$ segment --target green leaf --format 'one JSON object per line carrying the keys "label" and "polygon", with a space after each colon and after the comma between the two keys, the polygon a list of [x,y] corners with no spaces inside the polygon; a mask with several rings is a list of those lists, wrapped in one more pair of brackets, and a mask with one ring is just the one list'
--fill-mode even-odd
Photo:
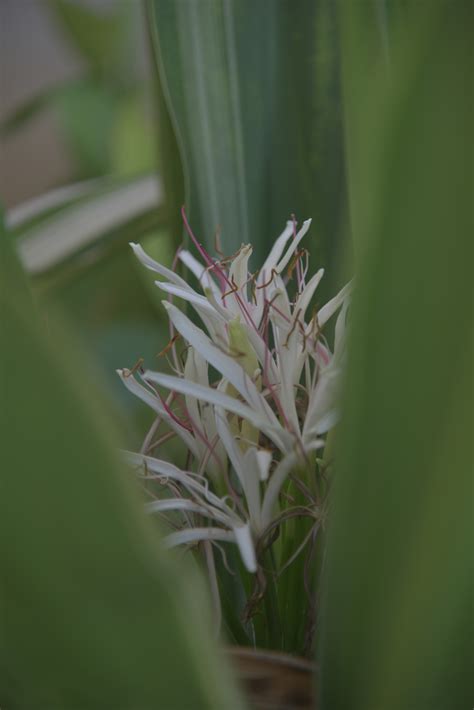
{"label": "green leaf", "polygon": [[111,172],[116,175],[121,175],[125,176],[134,175],[155,169],[158,159],[152,122],[146,117],[143,96],[137,93],[123,98],[118,108],[110,142],[111,160]]}
{"label": "green leaf", "polygon": [[85,177],[100,175],[108,173],[111,156],[111,135],[116,118],[116,113],[119,102],[118,96],[108,87],[89,80],[83,82],[65,86],[55,94],[53,104],[58,114],[60,125],[66,140],[76,159],[80,176]]}
{"label": "green leaf", "polygon": [[5,219],[2,205],[0,205],[0,293],[4,293],[11,292],[11,297],[20,301],[26,309],[31,309],[32,303],[32,295],[29,283],[16,252],[14,240],[5,223]]}
{"label": "green leaf", "polygon": [[343,429],[336,452],[337,472],[334,494],[321,648],[322,710],[459,710],[473,705],[472,688],[472,343],[472,139],[470,67],[472,4],[458,2],[455,13],[448,0],[434,0],[430,3],[407,3],[405,19],[393,37],[388,78],[374,73],[371,80],[360,73],[359,48],[364,48],[370,28],[360,19],[368,3],[341,3],[344,44],[344,65],[359,105],[347,103],[346,117],[357,156],[369,156],[351,171],[354,241],[361,246],[358,290],[355,295]]}
{"label": "green leaf", "polygon": [[154,44],[163,92],[175,132],[185,175],[185,196],[191,223],[201,240],[213,250],[215,231],[220,228],[225,252],[232,253],[244,242],[252,242],[257,252],[256,265],[260,263],[269,246],[280,232],[292,212],[301,220],[310,216],[314,218],[311,249],[314,264],[323,263],[334,270],[345,217],[344,171],[340,120],[336,22],[332,2],[304,0],[296,5],[288,0],[255,3],[248,0],[193,3],[168,0],[150,0],[149,5]]}
{"label": "green leaf", "polygon": [[[22,710],[116,708],[220,709],[241,707],[233,687],[211,640],[207,604],[200,581],[183,559],[179,566],[161,549],[158,535],[145,520],[138,492],[130,471],[124,471],[116,452],[119,441],[110,426],[110,415],[101,403],[102,395],[91,366],[71,335],[56,323],[32,322],[31,313],[17,300],[13,281],[0,291],[1,331],[1,384],[0,445],[3,507],[0,522],[2,633],[0,643],[0,700],[2,707]],[[14,258],[12,250],[1,253],[1,274],[8,272]]]}
{"label": "green leaf", "polygon": [[0,136],[7,137],[12,133],[21,128],[45,109],[55,100],[56,93],[62,89],[61,85],[59,88],[57,87],[50,88],[28,99],[17,107],[2,120],[0,124]]}
{"label": "green leaf", "polygon": [[14,228],[19,240],[18,248],[24,266],[30,273],[40,274],[62,265],[89,249],[94,249],[118,238],[123,241],[155,227],[162,221],[160,210],[162,202],[160,179],[153,175],[141,175],[130,179],[117,181],[106,179],[79,183],[49,194],[12,210],[7,217],[9,225]]}
{"label": "green leaf", "polygon": [[79,3],[68,0],[47,0],[54,13],[55,17],[79,52],[88,63],[93,71],[103,74],[112,70],[114,65],[118,63],[126,41],[127,21],[131,8],[128,3],[120,3],[119,8],[113,11],[95,11],[89,8],[83,3]]}

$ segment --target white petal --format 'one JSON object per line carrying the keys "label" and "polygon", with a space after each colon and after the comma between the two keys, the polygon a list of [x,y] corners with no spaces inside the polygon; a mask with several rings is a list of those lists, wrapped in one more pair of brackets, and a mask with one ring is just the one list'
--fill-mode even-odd
{"label": "white petal", "polygon": [[293,223],[288,220],[286,227],[280,236],[276,240],[268,256],[260,270],[257,282],[260,285],[266,282],[270,279],[271,273],[276,266],[282,254],[288,240],[293,233]]}
{"label": "white petal", "polygon": [[196,312],[200,317],[203,323],[213,340],[217,340],[219,336],[224,339],[225,337],[225,326],[226,320],[207,298],[194,291],[191,287],[187,286],[186,288],[165,282],[156,281],[155,284],[162,290],[185,300],[191,304]]}
{"label": "white petal", "polygon": [[181,250],[178,255],[180,260],[194,275],[197,278],[204,289],[208,288],[211,289],[216,296],[220,296],[220,289],[213,279],[212,279],[206,266],[202,265],[188,250]]}
{"label": "white petal", "polygon": [[204,332],[192,323],[181,311],[171,304],[163,302],[175,327],[188,342],[212,365],[229,381],[248,403],[254,407],[258,413],[264,414],[272,424],[277,426],[278,422],[275,416],[251,380],[240,365],[232,358],[217,347]]}
{"label": "white petal", "polygon": [[248,272],[248,262],[253,250],[250,245],[243,245],[236,256],[233,259],[230,267],[229,278],[232,284],[237,284],[239,290],[245,301],[247,301],[247,281],[249,277]]}
{"label": "white petal", "polygon": [[247,419],[258,426],[262,423],[262,417],[251,408],[239,400],[213,388],[194,382],[190,380],[157,372],[150,371],[146,371],[144,378],[171,390],[194,397],[199,400],[220,406],[231,412]]}
{"label": "white petal", "polygon": [[179,545],[206,540],[215,540],[237,542],[233,531],[220,528],[208,527],[203,528],[190,528],[179,531],[166,536],[162,541],[166,548],[170,549]]}
{"label": "white petal", "polygon": [[340,292],[327,303],[318,311],[318,322],[321,327],[326,323],[342,304],[349,294],[352,287],[352,282],[350,282],[342,288]]}
{"label": "white petal", "polygon": [[268,478],[269,470],[272,460],[272,453],[269,451],[260,449],[256,452],[257,466],[258,464],[259,476],[261,481],[266,481]]}
{"label": "white petal", "polygon": [[246,419],[257,428],[262,430],[281,450],[285,450],[293,441],[291,435],[283,429],[276,419],[276,424],[270,424],[265,416],[256,411],[244,403],[228,395],[219,389],[215,389],[183,378],[151,371],[146,371],[144,378],[170,390],[194,397],[200,401],[219,406],[226,410]]}
{"label": "white petal", "polygon": [[346,299],[341,309],[336,321],[335,330],[334,353],[334,360],[337,365],[339,365],[344,354],[346,335],[346,318],[350,300]]}
{"label": "white petal", "polygon": [[211,304],[207,298],[199,294],[189,287],[184,288],[171,283],[156,281],[156,285],[163,291],[183,299],[202,309],[214,317],[219,318],[223,323],[225,321]]}
{"label": "white petal", "polygon": [[158,500],[145,504],[145,511],[150,514],[174,510],[181,510],[199,513],[203,515],[209,515],[209,512],[207,508],[199,505],[185,498],[167,498],[169,499]]}
{"label": "white petal", "polygon": [[233,434],[231,433],[226,416],[225,411],[220,407],[216,407],[216,428],[231,463],[234,469],[242,487],[245,492],[245,478],[244,461],[241,449]]}
{"label": "white petal", "polygon": [[237,515],[217,496],[210,491],[207,486],[197,480],[190,472],[184,471],[165,461],[127,451],[123,451],[124,459],[131,465],[137,467],[146,467],[146,470],[157,474],[161,477],[168,478],[178,481],[191,492],[200,496],[213,507],[219,509],[213,511],[213,516],[217,517],[227,525],[232,526],[241,522]]}
{"label": "white petal", "polygon": [[126,375],[126,370],[118,369],[117,373],[128,390],[149,406],[166,421],[168,425],[183,441],[194,456],[198,456],[198,449],[195,440],[188,430],[178,424],[169,414],[159,399],[151,392],[143,386],[139,384],[133,375],[130,374]]}
{"label": "white petal", "polygon": [[319,284],[324,274],[324,269],[321,268],[310,280],[300,295],[296,302],[294,309],[295,315],[299,313],[298,317],[302,321],[304,321],[306,311],[317,287]]}
{"label": "white petal", "polygon": [[[327,431],[326,426],[330,422],[337,405],[340,387],[341,371],[331,366],[321,371],[315,388],[311,393],[304,425],[303,430],[303,438],[304,442],[310,442],[315,432],[320,433]],[[331,414],[329,421],[326,417]]]}
{"label": "white petal", "polygon": [[146,268],[159,274],[166,278],[170,281],[182,287],[187,288],[188,286],[187,282],[172,270],[165,267],[157,262],[149,256],[146,253],[140,245],[132,242],[129,243],[135,254],[140,261]]}
{"label": "white petal", "polygon": [[239,527],[235,527],[234,530],[235,538],[241,554],[243,562],[249,572],[254,572],[257,570],[257,566],[254,546],[251,535],[250,530],[248,525],[244,525]]}
{"label": "white petal", "polygon": [[231,431],[224,411],[221,407],[216,407],[216,426],[221,440],[224,446],[230,461],[236,473],[244,492],[252,528],[258,534],[261,529],[260,497],[258,467],[253,454],[248,451],[244,455],[240,446],[233,433]]}
{"label": "white petal", "polygon": [[305,236],[309,229],[311,225],[312,220],[308,219],[303,222],[303,225],[291,243],[286,253],[276,267],[276,269],[280,275],[289,262],[291,258],[295,252],[301,240]]}
{"label": "white petal", "polygon": [[206,540],[232,541],[237,543],[244,563],[248,571],[255,572],[257,567],[254,548],[249,529],[247,525],[236,527],[231,531],[213,527],[194,528],[186,529],[172,533],[163,539],[163,544],[169,549],[184,544]]}
{"label": "white petal", "polygon": [[338,409],[334,408],[319,419],[313,429],[308,429],[305,433],[305,441],[309,442],[309,441],[313,440],[318,436],[326,433],[336,425],[340,418],[340,413]]}

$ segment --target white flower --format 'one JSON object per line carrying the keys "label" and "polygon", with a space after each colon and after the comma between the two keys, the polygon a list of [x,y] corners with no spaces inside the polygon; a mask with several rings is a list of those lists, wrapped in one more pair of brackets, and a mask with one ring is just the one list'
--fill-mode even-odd
{"label": "white flower", "polygon": [[[290,220],[256,276],[249,273],[248,265],[253,249],[245,244],[231,259],[213,260],[193,236],[183,212],[184,221],[204,263],[200,263],[189,251],[181,250],[178,257],[196,278],[201,290],[195,290],[185,279],[151,259],[138,244],[130,244],[142,264],[163,278],[155,283],[170,298],[164,302],[173,329],[187,345],[184,366],[178,356],[175,335],[170,345],[176,375],[147,371],[140,373],[141,384],[130,370],[118,371],[127,388],[149,405],[181,440],[193,459],[188,472],[144,453],[127,455],[130,462],[163,481],[172,483],[173,495],[147,504],[150,512],[182,511],[184,527],[165,538],[169,546],[206,539],[236,542],[248,571],[257,570],[255,543],[278,511],[280,489],[291,471],[309,463],[311,453],[325,445],[322,437],[336,423],[339,385],[345,350],[345,322],[350,284],[319,310],[307,316],[315,291],[324,273],[322,268],[307,282],[307,252],[298,248],[312,221],[306,220],[299,232]],[[321,332],[326,323],[340,308],[335,328],[334,354],[330,350]],[[170,300],[175,296],[189,303],[201,319],[203,327],[198,327]],[[160,397],[155,386],[165,387],[171,393],[166,401]],[[209,365],[220,374],[217,382],[209,382]],[[210,521],[212,525],[195,525],[195,519]],[[293,298],[286,288],[293,284]]]}

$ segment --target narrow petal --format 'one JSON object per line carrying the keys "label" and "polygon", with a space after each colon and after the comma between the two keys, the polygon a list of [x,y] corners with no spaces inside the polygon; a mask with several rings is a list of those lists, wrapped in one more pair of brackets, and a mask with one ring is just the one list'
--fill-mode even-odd
{"label": "narrow petal", "polygon": [[213,527],[194,528],[186,529],[172,533],[164,538],[163,542],[166,548],[170,549],[179,545],[208,540],[230,541],[237,543],[245,566],[249,572],[255,572],[257,567],[254,548],[249,529],[247,525],[234,528],[232,531]]}
{"label": "narrow petal", "polygon": [[188,283],[172,270],[165,267],[157,262],[148,255],[146,253],[140,245],[132,242],[130,244],[136,256],[143,265],[150,270],[155,272],[166,278],[173,283],[182,287],[188,288]]}
{"label": "narrow petal", "polygon": [[181,426],[169,415],[159,398],[138,382],[132,374],[127,374],[127,371],[119,369],[117,373],[128,390],[149,406],[166,421],[169,427],[182,439],[186,446],[194,456],[198,456],[198,448],[195,440],[188,430]]}
{"label": "narrow petal", "polygon": [[200,295],[188,286],[185,288],[171,283],[156,281],[156,285],[163,291],[167,293],[183,299],[202,309],[207,313],[223,322],[225,322],[221,315],[216,310],[205,296]]}
{"label": "narrow petal", "polygon": [[317,288],[324,274],[324,269],[321,268],[310,280],[303,290],[296,302],[294,309],[295,314],[299,312],[299,318],[304,321],[306,311]]}
{"label": "narrow petal", "polygon": [[220,290],[218,286],[212,278],[206,266],[202,265],[188,250],[181,250],[178,255],[178,257],[183,264],[192,272],[204,289],[211,289],[216,296],[220,296]]}
{"label": "narrow petal", "polygon": [[233,531],[220,528],[210,527],[205,527],[201,528],[190,528],[169,534],[163,540],[165,547],[169,549],[177,546],[181,544],[186,544],[194,542],[198,542],[204,540],[214,540],[236,542],[235,535]]}
{"label": "narrow petal", "polygon": [[261,449],[256,452],[256,457],[259,473],[260,481],[264,481],[268,480],[269,470],[272,460],[272,452],[265,450]]}
{"label": "narrow petal", "polygon": [[284,250],[286,244],[293,233],[293,222],[288,221],[286,227],[280,236],[276,240],[268,256],[260,270],[257,282],[260,285],[269,279],[272,271],[276,266]]}
{"label": "narrow petal", "polygon": [[243,245],[236,256],[233,260],[230,267],[229,277],[232,284],[236,283],[240,292],[244,297],[245,301],[247,301],[247,286],[246,286],[248,278],[248,261],[252,254],[252,247],[249,245]]}
{"label": "narrow petal", "polygon": [[353,285],[351,281],[342,288],[340,292],[327,303],[318,311],[318,322],[321,327],[325,324],[338,309],[342,304],[349,294]]}
{"label": "narrow petal", "polygon": [[315,388],[311,393],[304,425],[303,430],[303,441],[309,443],[316,432],[321,434],[329,422],[326,418],[330,413],[333,418],[332,412],[336,409],[340,387],[341,373],[339,369],[330,366],[321,372]]}
{"label": "narrow petal", "polygon": [[234,528],[234,535],[241,554],[242,559],[248,571],[253,573],[257,571],[257,566],[254,546],[251,535],[250,530],[248,525],[239,526]]}
{"label": "narrow petal", "polygon": [[277,271],[280,275],[289,262],[296,250],[301,240],[305,236],[309,229],[313,220],[309,219],[304,221],[302,227],[297,234],[295,239],[293,239],[287,251],[276,267]]}
{"label": "narrow petal", "polygon": [[[127,451],[122,451],[124,456],[129,465],[142,468],[146,466],[146,471],[155,473],[164,478],[168,478],[178,481],[191,492],[200,496],[203,500],[219,510],[220,519],[230,526],[241,524],[241,520],[225,502],[209,490],[207,484],[200,483],[196,476],[189,472],[183,471],[170,463],[159,459]],[[217,513],[214,509],[213,515],[216,517]]]}
{"label": "narrow petal", "polygon": [[150,514],[175,510],[182,510],[188,512],[194,512],[199,513],[202,515],[209,515],[208,508],[199,505],[185,498],[167,498],[169,499],[158,500],[145,504],[145,511]]}
{"label": "narrow petal", "polygon": [[175,327],[201,355],[205,359],[219,371],[235,388],[250,405],[255,408],[258,413],[265,415],[271,424],[278,427],[278,422],[274,414],[257,389],[255,385],[242,368],[235,360],[218,348],[203,331],[193,324],[181,311],[171,304],[163,302]]}
{"label": "narrow petal", "polygon": [[216,427],[227,454],[240,482],[244,493],[252,529],[258,534],[261,529],[260,497],[258,467],[253,453],[248,453],[254,450],[250,449],[244,455],[239,443],[230,429],[224,410],[220,407],[216,407]]}
{"label": "narrow petal", "polygon": [[227,394],[220,389],[213,388],[179,377],[151,371],[145,371],[144,378],[170,390],[194,397],[200,401],[219,406],[226,410],[246,419],[256,427],[264,432],[282,451],[294,440],[281,426],[275,418],[276,424],[270,424],[266,417],[239,400]]}

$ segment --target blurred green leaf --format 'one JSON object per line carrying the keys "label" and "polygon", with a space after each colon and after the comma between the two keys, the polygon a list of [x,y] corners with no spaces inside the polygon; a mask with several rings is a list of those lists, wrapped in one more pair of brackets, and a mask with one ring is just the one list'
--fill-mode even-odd
{"label": "blurred green leaf", "polygon": [[152,123],[145,115],[142,97],[139,92],[123,98],[117,110],[110,140],[110,150],[111,158],[110,167],[113,174],[126,176],[134,175],[155,169],[158,157],[156,149]]}
{"label": "blurred green leaf", "polygon": [[91,189],[87,188],[86,182],[57,194],[43,196],[42,200],[16,208],[12,212],[9,223],[14,228],[19,241],[18,247],[24,267],[31,273],[38,274],[60,267],[88,250],[102,248],[109,243],[129,241],[161,224],[163,218],[161,208],[162,204],[161,183],[155,175],[140,175],[126,180],[101,179],[90,183]]}
{"label": "blurred green leaf", "polygon": [[345,219],[344,171],[339,103],[339,81],[337,50],[337,30],[333,4],[325,0],[303,0],[296,5],[288,0],[252,2],[248,0],[193,3],[168,0],[149,0],[153,37],[161,84],[176,135],[185,175],[186,199],[192,225],[200,238],[214,249],[214,232],[220,227],[225,252],[234,252],[242,242],[251,242],[257,251],[257,264],[294,211],[300,220],[311,215],[314,219],[312,253],[314,264],[321,263],[333,270]]}
{"label": "blurred green leaf", "polygon": [[75,203],[79,203],[83,198],[95,196],[105,190],[105,185],[109,190],[111,181],[103,178],[98,178],[78,182],[56,188],[19,204],[7,211],[7,223],[12,232],[19,235],[23,232],[38,224],[47,218],[51,217],[67,207],[71,207]]}
{"label": "blurred green leaf", "polygon": [[23,270],[19,259],[15,249],[14,239],[7,228],[3,208],[0,203],[0,287],[2,291],[7,291],[14,288],[14,298],[22,302],[25,308],[31,309],[32,305],[32,295],[29,282]]}
{"label": "blurred green leaf", "polygon": [[375,70],[370,81],[361,71],[360,51],[365,52],[371,28],[362,19],[369,3],[341,3],[345,82],[352,87],[346,111],[352,154],[359,156],[350,172],[354,241],[360,245],[360,279],[354,305],[343,431],[338,446],[321,648],[322,710],[458,710],[472,707],[472,356],[472,136],[470,75],[472,4],[434,0],[430,3],[407,3],[405,20],[392,38],[388,78]]}
{"label": "blurred green leaf", "polygon": [[1,252],[2,287],[0,291],[2,400],[0,428],[0,449],[2,453],[2,513],[0,518],[2,633],[0,641],[0,702],[2,707],[23,710],[107,708],[192,708],[240,708],[235,691],[211,641],[207,607],[201,584],[183,560],[179,567],[160,548],[159,540],[144,518],[132,473],[124,471],[116,454],[117,438],[110,430],[110,418],[101,402],[102,394],[90,366],[71,335],[56,323],[33,323],[28,309],[17,298],[17,279],[8,277],[15,265],[12,249]]}
{"label": "blurred green leaf", "polygon": [[109,72],[118,63],[126,45],[127,19],[129,19],[130,4],[122,2],[113,11],[95,10],[88,7],[83,3],[74,2],[70,0],[48,0],[50,6],[62,27],[79,52],[87,61],[91,69],[97,73],[102,74]]}
{"label": "blurred green leaf", "polygon": [[102,84],[94,82],[90,80],[64,87],[61,92],[57,92],[54,98],[54,106],[58,113],[60,125],[78,163],[77,170],[80,177],[89,177],[103,174],[107,172],[110,164],[111,152],[111,135],[116,118],[116,113],[119,103],[118,97]]}
{"label": "blurred green leaf", "polygon": [[58,91],[62,89],[62,87],[53,87],[28,99],[4,118],[0,124],[0,136],[5,137],[21,128],[42,111],[49,106],[54,99]]}
{"label": "blurred green leaf", "polygon": [[127,422],[126,446],[139,447],[150,422],[150,411],[126,391],[116,374],[117,367],[132,367],[141,356],[150,367],[156,366],[156,354],[164,348],[169,338],[168,324],[162,321],[158,293],[150,272],[138,267],[128,242],[146,239],[153,252],[171,266],[173,252],[168,232],[163,229],[160,181],[154,176],[148,175],[126,180],[102,179],[72,185],[20,206],[8,213],[8,224],[15,227],[16,245],[23,264],[33,277],[34,291],[46,314],[59,309],[73,325],[84,346],[97,361],[100,374],[114,396],[114,406]]}

